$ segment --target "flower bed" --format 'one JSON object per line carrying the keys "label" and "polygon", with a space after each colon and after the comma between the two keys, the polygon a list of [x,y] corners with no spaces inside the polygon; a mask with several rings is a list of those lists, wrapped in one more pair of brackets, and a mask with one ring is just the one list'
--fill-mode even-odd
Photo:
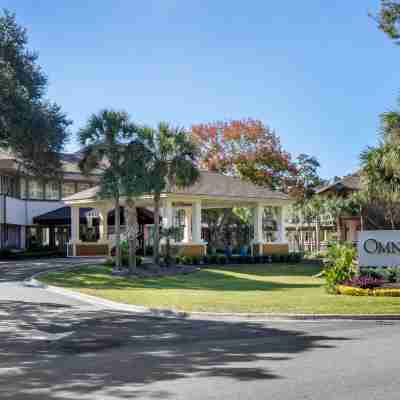
{"label": "flower bed", "polygon": [[336,289],[338,294],[353,296],[362,296],[391,297],[400,297],[400,287],[385,287],[365,288],[343,285],[337,285]]}

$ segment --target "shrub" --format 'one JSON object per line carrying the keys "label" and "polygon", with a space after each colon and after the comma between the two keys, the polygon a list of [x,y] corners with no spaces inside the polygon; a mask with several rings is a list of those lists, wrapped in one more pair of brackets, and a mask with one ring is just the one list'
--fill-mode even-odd
{"label": "shrub", "polygon": [[191,259],[191,264],[194,265],[199,265],[201,260],[201,257],[199,256],[192,256]]}
{"label": "shrub", "polygon": [[223,265],[227,264],[228,259],[227,256],[223,255],[219,255],[221,256],[218,256],[218,264]]}
{"label": "shrub", "polygon": [[209,257],[209,263],[212,264],[217,264],[218,262],[218,255],[214,254],[211,254]]}
{"label": "shrub", "polygon": [[272,264],[273,263],[275,263],[280,261],[280,255],[276,254],[272,254],[271,257]]}
{"label": "shrub", "polygon": [[182,259],[183,257],[178,255],[178,256],[175,257],[175,264],[179,265],[182,264]]}
{"label": "shrub", "polygon": [[260,256],[262,257],[262,261],[260,262],[265,263],[271,263],[272,261],[272,260],[271,256],[267,255],[262,255],[264,256]]}
{"label": "shrub", "polygon": [[208,265],[210,263],[209,256],[205,255],[204,257],[203,255],[202,261],[204,265]]}
{"label": "shrub", "polygon": [[263,262],[263,257],[259,255],[253,257],[254,263],[259,264]]}
{"label": "shrub", "polygon": [[10,249],[6,248],[2,248],[4,249],[0,249],[0,259],[6,259],[13,258],[14,256],[14,254]]}
{"label": "shrub", "polygon": [[386,272],[386,279],[389,281],[387,282],[393,283],[400,282],[400,271],[399,267],[395,267],[397,268],[387,268],[385,272]]}
{"label": "shrub", "polygon": [[182,256],[181,261],[182,259],[182,264],[187,265],[192,265],[192,257],[188,256]]}
{"label": "shrub", "polygon": [[358,287],[364,289],[372,289],[381,286],[384,282],[384,280],[379,278],[375,278],[366,276],[361,276],[359,277],[354,277],[349,280],[345,281],[343,284],[347,286]]}
{"label": "shrub", "polygon": [[356,250],[353,245],[343,244],[334,244],[329,248],[327,253],[328,261],[324,271],[326,282],[326,290],[330,293],[336,293],[336,285],[349,280],[353,278],[355,274],[355,266]]}
{"label": "shrub", "polygon": [[386,273],[384,269],[382,268],[362,268],[360,272],[360,276],[365,277],[367,277],[377,279],[385,279],[386,275]]}

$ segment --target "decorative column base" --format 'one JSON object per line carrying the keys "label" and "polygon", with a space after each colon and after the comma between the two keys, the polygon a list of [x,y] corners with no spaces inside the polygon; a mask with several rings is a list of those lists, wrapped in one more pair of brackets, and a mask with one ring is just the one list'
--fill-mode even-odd
{"label": "decorative column base", "polygon": [[111,242],[107,240],[107,241],[103,240],[105,241],[93,242],[72,241],[68,244],[72,247],[72,254],[68,254],[68,256],[79,257],[87,257],[106,256],[110,255],[111,246]]}
{"label": "decorative column base", "polygon": [[289,247],[288,243],[253,243],[252,246],[252,255],[255,256],[260,256],[278,254],[288,254],[289,252]]}
{"label": "decorative column base", "polygon": [[[178,243],[171,243],[171,256],[205,256],[207,252],[207,243],[205,242],[198,243],[190,242],[182,242]],[[161,245],[161,255],[165,254],[165,245]]]}

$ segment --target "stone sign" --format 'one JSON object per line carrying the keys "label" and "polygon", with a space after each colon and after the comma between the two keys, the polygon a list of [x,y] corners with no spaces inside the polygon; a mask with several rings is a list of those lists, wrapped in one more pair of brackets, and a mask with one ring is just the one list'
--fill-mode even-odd
{"label": "stone sign", "polygon": [[400,230],[381,230],[377,231],[363,231],[358,233],[358,258],[360,266],[377,267],[387,266],[388,267],[400,266]]}

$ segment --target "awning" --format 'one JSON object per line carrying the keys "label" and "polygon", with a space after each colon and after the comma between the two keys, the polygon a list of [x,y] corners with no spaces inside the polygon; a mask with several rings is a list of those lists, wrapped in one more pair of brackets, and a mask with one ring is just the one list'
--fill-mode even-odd
{"label": "awning", "polygon": [[[71,209],[68,205],[60,208],[35,217],[33,219],[33,224],[38,224],[44,226],[58,226],[65,225],[69,226],[71,223]],[[142,225],[149,224],[153,224],[153,213],[146,209],[142,208],[138,208],[138,223]],[[92,210],[92,208],[80,208],[80,224],[86,224],[87,222],[86,214]],[[108,225],[113,226],[115,221],[115,211],[113,210],[108,213]],[[121,225],[123,225],[125,221],[123,207],[121,207]],[[94,220],[94,225],[97,225],[97,219]]]}

